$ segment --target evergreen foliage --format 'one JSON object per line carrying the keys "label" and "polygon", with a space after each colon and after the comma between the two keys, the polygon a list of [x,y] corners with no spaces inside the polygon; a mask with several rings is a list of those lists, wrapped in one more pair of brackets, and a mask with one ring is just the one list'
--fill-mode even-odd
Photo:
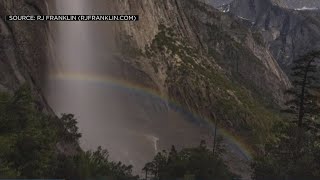
{"label": "evergreen foliage", "polygon": [[204,141],[202,141],[199,146],[195,148],[189,148],[180,150],[182,151],[177,151],[173,145],[169,153],[165,151],[158,153],[151,162],[147,163],[143,169],[145,172],[146,179],[165,180],[191,179],[194,180],[231,180],[237,176],[231,173],[220,157],[220,155],[214,155],[212,151],[208,149]]}
{"label": "evergreen foliage", "polygon": [[320,62],[319,60],[320,56],[320,52],[311,52],[294,61],[292,69],[292,74],[293,82],[292,80],[293,87],[286,92],[291,95],[291,99],[285,104],[289,106],[286,112],[296,115],[295,121],[299,128],[314,128],[314,122],[315,116],[319,114],[320,109],[319,100],[319,94],[320,88],[319,83],[319,77],[317,77],[318,67],[317,63]]}
{"label": "evergreen foliage", "polygon": [[[30,89],[27,85],[24,85],[12,95],[5,93],[0,93],[0,178],[52,178],[75,179],[79,180],[95,178],[96,179],[108,177],[115,180],[129,180],[139,178],[132,175],[132,166],[123,165],[121,162],[117,163],[109,160],[108,152],[100,147],[95,151],[83,152],[78,145],[78,140],[81,136],[77,127],[77,122],[73,115],[69,114],[63,114],[61,118],[53,117],[38,111]],[[58,144],[66,146],[71,146],[74,150],[73,154],[66,155],[68,152],[61,152],[57,146]]]}
{"label": "evergreen foliage", "polygon": [[320,91],[317,73],[319,67],[316,66],[320,56],[320,52],[311,52],[297,60],[294,61],[292,69],[293,87],[287,91],[291,99],[285,104],[289,107],[284,111],[291,114],[290,121],[281,123],[275,126],[274,134],[276,134],[276,138],[270,141],[266,144],[264,152],[257,157],[253,164],[254,173],[253,174],[253,179],[258,180],[316,180],[320,179],[320,125],[320,118],[319,91]]}

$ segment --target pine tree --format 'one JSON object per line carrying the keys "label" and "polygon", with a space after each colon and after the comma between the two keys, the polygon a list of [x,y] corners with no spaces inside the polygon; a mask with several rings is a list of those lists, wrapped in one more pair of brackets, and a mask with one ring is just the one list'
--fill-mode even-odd
{"label": "pine tree", "polygon": [[215,120],[214,131],[213,147],[213,155],[215,156],[216,149],[217,143],[217,136],[218,124],[218,120],[215,115],[216,114],[212,114]]}
{"label": "pine tree", "polygon": [[142,170],[145,171],[145,179],[148,180],[148,174],[154,171],[154,166],[152,165],[155,165],[151,162],[148,162],[148,164],[147,162]]}
{"label": "pine tree", "polygon": [[320,110],[319,99],[319,95],[318,95],[320,88],[319,83],[320,85],[319,78],[317,75],[318,71],[318,66],[320,55],[320,51],[318,52],[313,51],[313,52],[307,54],[298,59],[293,62],[292,72],[292,76],[293,80],[292,83],[293,87],[286,92],[292,97],[286,104],[289,108],[285,111],[295,115],[296,117],[294,122],[298,124],[299,129],[306,128],[311,129],[313,126],[312,120],[318,115]]}

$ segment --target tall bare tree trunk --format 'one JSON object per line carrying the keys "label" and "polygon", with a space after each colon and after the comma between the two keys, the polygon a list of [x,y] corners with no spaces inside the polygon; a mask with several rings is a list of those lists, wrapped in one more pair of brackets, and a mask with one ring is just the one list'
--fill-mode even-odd
{"label": "tall bare tree trunk", "polygon": [[213,114],[215,121],[214,137],[213,148],[213,156],[215,156],[216,147],[217,141],[216,143],[217,139],[217,134],[218,120],[214,114]]}

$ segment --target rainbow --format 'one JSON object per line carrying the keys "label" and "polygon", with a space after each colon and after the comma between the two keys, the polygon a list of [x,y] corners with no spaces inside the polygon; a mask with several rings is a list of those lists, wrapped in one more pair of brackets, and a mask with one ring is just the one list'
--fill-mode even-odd
{"label": "rainbow", "polygon": [[[77,81],[94,83],[96,84],[110,86],[113,88],[120,88],[126,90],[130,90],[135,92],[144,94],[168,103],[172,107],[181,112],[189,116],[192,120],[196,120],[199,123],[204,123],[210,127],[210,128],[214,129],[214,123],[210,119],[205,117],[201,117],[196,114],[186,110],[176,103],[171,100],[166,96],[161,94],[150,88],[147,88],[137,84],[132,83],[128,81],[117,79],[107,76],[96,75],[92,74],[72,73],[59,73],[51,76],[50,75],[50,79],[56,81]],[[218,134],[222,135],[225,139],[236,147],[248,160],[252,160],[254,156],[254,152],[241,138],[237,137],[231,133],[226,129],[219,127]]]}

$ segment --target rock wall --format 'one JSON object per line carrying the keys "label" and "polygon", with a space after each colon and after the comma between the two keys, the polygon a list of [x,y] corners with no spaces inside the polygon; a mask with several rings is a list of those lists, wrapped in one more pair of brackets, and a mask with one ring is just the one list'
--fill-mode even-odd
{"label": "rock wall", "polygon": [[[152,1],[136,1],[122,1],[113,8],[117,13],[140,14],[140,22],[120,23],[115,26],[115,33],[120,41],[129,40],[133,47],[139,48],[144,53],[147,46],[151,45],[156,36],[159,32],[159,25],[161,24],[167,27],[171,27],[179,37],[183,39],[194,48],[201,50],[201,53],[207,53],[212,50],[217,51],[216,57],[211,57],[213,61],[221,66],[227,72],[236,76],[238,72],[242,73],[242,81],[250,81],[251,84],[258,89],[262,89],[262,93],[267,91],[276,101],[279,105],[283,100],[283,91],[290,86],[290,83],[285,75],[267,48],[262,44],[257,43],[252,32],[231,17],[220,12],[200,2],[190,0],[186,1],[174,0],[164,0],[164,2]],[[163,82],[160,86],[165,86],[164,81],[167,76],[164,71],[159,77],[156,77],[149,67],[148,74],[157,82]],[[253,63],[244,60],[248,57],[252,57],[263,64],[260,69],[250,65]],[[241,47],[248,50],[248,54],[244,54],[241,59],[239,55]],[[242,67],[235,72],[234,66],[238,62],[238,67]],[[235,54],[235,57],[228,56],[233,50]],[[224,62],[218,60],[221,56]],[[163,65],[163,61],[157,64]],[[247,42],[241,45],[242,41]]]}
{"label": "rock wall", "polygon": [[270,0],[235,0],[231,5],[230,12],[236,16],[247,19],[251,21],[250,27],[262,32],[264,38],[271,52],[274,57],[285,71],[287,72],[293,60],[298,58],[301,55],[313,50],[320,50],[320,15],[319,11],[298,11],[277,6],[277,5],[272,4]]}
{"label": "rock wall", "polygon": [[48,45],[48,24],[45,22],[6,22],[3,15],[26,14],[44,14],[48,13],[45,1],[28,0],[24,1],[18,0],[4,0],[0,2],[0,14],[1,12],[0,24],[0,90],[5,91],[12,92],[18,88],[23,84],[27,83],[32,87],[34,94],[38,99],[40,108],[46,111],[50,109],[47,105],[45,100],[42,96],[41,86],[42,88],[45,79],[46,65],[48,57],[47,49]]}
{"label": "rock wall", "polygon": [[[116,76],[145,85],[158,91],[163,95],[173,100],[190,111],[212,120],[217,119],[221,120],[221,125],[235,134],[245,137],[252,143],[262,143],[263,131],[268,131],[272,126],[273,114],[266,105],[281,106],[284,100],[283,92],[290,86],[290,82],[269,51],[265,46],[265,39],[260,37],[260,33],[250,29],[230,15],[222,13],[206,4],[195,0],[117,0],[116,3],[105,2],[109,14],[140,14],[140,22],[120,22],[111,24],[118,49],[114,56],[114,63],[118,64],[120,71]],[[22,83],[29,83],[33,88],[35,94],[43,108],[49,110],[45,100],[42,96],[42,90],[45,80],[44,75],[50,59],[48,52],[50,41],[49,24],[44,22],[5,22],[2,18],[0,36],[2,42],[0,48],[0,90],[12,91],[18,88]],[[35,1],[5,0],[0,2],[0,9],[1,15],[10,14],[45,14],[49,12],[48,7],[44,1]],[[243,172],[235,167],[234,171],[248,177],[248,170]],[[250,11],[247,16],[259,17],[259,13],[250,14]]]}
{"label": "rock wall", "polygon": [[239,20],[235,20],[233,16],[222,13],[204,3],[193,0],[164,0],[161,4],[157,1],[149,1],[122,1],[110,9],[129,14],[139,14],[141,21],[126,23],[116,23],[114,27],[115,36],[120,44],[120,49],[126,49],[119,54],[126,57],[126,61],[145,73],[157,86],[160,93],[180,104],[190,111],[210,119],[219,118],[222,122],[223,126],[243,136],[254,137],[258,129],[267,130],[271,127],[273,115],[266,106],[276,107],[282,105],[285,99],[284,92],[290,85],[290,81],[268,49],[260,32],[256,32],[243,25]]}
{"label": "rock wall", "polygon": [[151,44],[151,43],[155,36],[159,32],[158,25],[163,24],[167,26],[174,26],[181,36],[188,36],[192,39],[194,35],[187,21],[186,16],[181,6],[181,1],[177,0],[165,0],[161,1],[145,0],[141,1],[137,0],[127,1],[129,0],[119,0],[119,3],[115,3],[110,6],[111,10],[109,11],[119,14],[139,14],[140,18],[139,22],[121,23],[117,26],[115,30],[116,34],[123,33],[133,38],[134,43],[136,43],[138,48],[143,49],[146,47],[144,46]]}
{"label": "rock wall", "polygon": [[[220,74],[225,78],[235,82],[254,94],[263,95],[268,99],[270,94],[273,103],[280,105],[284,101],[283,92],[290,84],[287,78],[270,54],[267,48],[257,40],[256,35],[230,16],[219,12],[204,3],[193,0],[184,1],[180,0],[168,0],[158,1],[146,0],[142,1],[138,0],[119,0],[116,4],[105,3],[111,13],[124,14],[140,14],[140,22],[115,23],[113,27],[115,35],[115,41],[118,43],[125,42],[136,54],[130,54],[125,58],[119,58],[123,61],[147,76],[153,87],[165,95],[174,95],[170,91],[172,85],[170,81],[175,81],[184,77],[172,75],[181,70],[180,62],[189,58],[191,52],[185,52],[186,56],[177,54],[172,57],[172,52],[158,51],[154,57],[148,57],[148,51],[161,41],[161,29],[161,25],[167,28],[172,29],[176,37],[172,41],[171,47],[165,47],[170,51],[177,45],[181,48],[178,43],[183,44],[183,51],[190,49],[196,50],[193,62],[204,66],[209,63],[206,70]],[[41,103],[44,107],[48,108],[44,99],[41,94],[48,60],[49,38],[48,24],[44,22],[6,22],[1,18],[1,39],[6,43],[1,44],[1,64],[0,89],[8,91],[13,91],[26,82],[32,86]],[[1,1],[0,6],[2,14],[46,14],[50,11],[45,1]],[[189,99],[207,98],[208,94],[202,96],[201,94]],[[199,104],[190,104],[187,106],[203,106],[206,102],[199,102]],[[196,86],[194,83],[189,86]],[[137,77],[133,79],[142,79]]]}
{"label": "rock wall", "polygon": [[[222,13],[204,3],[193,0],[169,0],[157,1],[123,0],[117,4],[113,4],[110,12],[115,12],[121,14],[140,14],[140,22],[115,23],[113,29],[120,49],[126,49],[120,53],[128,63],[145,73],[157,86],[160,93],[176,102],[189,111],[212,120],[217,118],[222,126],[235,134],[246,138],[252,145],[261,143],[265,132],[273,126],[273,113],[266,108],[266,104],[276,106],[282,105],[284,98],[284,92],[290,85],[288,78],[266,46],[261,34],[250,29],[230,15]],[[240,159],[236,159],[228,163],[235,173],[250,180],[250,169],[247,163]],[[235,165],[235,161],[240,162],[240,166]],[[242,166],[245,170],[238,169]]]}

